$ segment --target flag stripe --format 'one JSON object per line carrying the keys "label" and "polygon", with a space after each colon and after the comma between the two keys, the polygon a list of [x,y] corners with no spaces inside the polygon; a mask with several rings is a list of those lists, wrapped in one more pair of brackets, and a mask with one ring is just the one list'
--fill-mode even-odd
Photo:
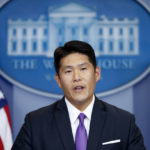
{"label": "flag stripe", "polygon": [[0,122],[2,122],[2,124],[0,124],[0,134],[1,140],[3,144],[4,149],[6,150],[10,150],[12,145],[12,134],[10,126],[8,120],[6,113],[3,107],[2,109],[1,107],[0,112]]}
{"label": "flag stripe", "polygon": [[3,144],[0,136],[0,150],[4,150]]}
{"label": "flag stripe", "polygon": [[11,120],[9,110],[8,106],[7,104],[4,108],[5,111],[8,119],[9,125],[12,131],[12,129]]}
{"label": "flag stripe", "polygon": [[10,150],[12,146],[13,143],[12,138],[12,130],[11,121],[10,117],[9,110],[8,106],[7,101],[4,97],[4,95],[0,89],[0,150]]}

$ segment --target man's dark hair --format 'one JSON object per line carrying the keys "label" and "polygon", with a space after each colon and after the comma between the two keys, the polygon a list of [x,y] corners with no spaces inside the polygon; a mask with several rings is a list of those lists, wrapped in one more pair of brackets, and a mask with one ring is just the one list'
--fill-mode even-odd
{"label": "man's dark hair", "polygon": [[57,74],[59,75],[59,70],[61,66],[60,62],[62,58],[63,58],[68,55],[74,53],[80,53],[88,56],[88,58],[91,63],[94,67],[95,70],[96,66],[96,59],[95,54],[93,49],[88,43],[81,41],[73,40],[75,41],[70,41],[64,44],[64,46],[56,48],[56,49],[54,53],[54,63],[55,69]]}

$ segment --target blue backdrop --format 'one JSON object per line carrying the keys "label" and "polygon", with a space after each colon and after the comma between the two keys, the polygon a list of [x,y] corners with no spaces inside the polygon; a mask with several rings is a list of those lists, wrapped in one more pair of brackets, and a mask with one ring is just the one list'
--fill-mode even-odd
{"label": "blue backdrop", "polygon": [[[136,115],[136,121],[141,130],[142,131],[147,149],[150,149],[150,141],[149,143],[150,135],[150,120],[149,116],[150,112],[149,105],[150,107],[150,74],[148,69],[147,72],[140,78],[135,82],[127,86],[122,88],[122,87],[116,89],[118,90],[111,92],[107,94],[97,94],[98,97],[103,100],[114,105],[115,105],[132,113]],[[2,89],[8,101],[12,121],[13,133],[13,138],[15,139],[18,132],[24,120],[25,114],[26,114],[31,111],[50,104],[54,102],[58,99],[59,96],[51,96],[47,94],[40,93],[36,92],[31,88],[27,89],[23,86],[19,84],[15,84],[15,82],[6,76],[2,70],[4,70],[3,65],[7,61],[3,61],[1,57],[0,64],[0,86]],[[137,1],[140,2],[145,9],[146,6],[148,13],[147,17],[149,17],[150,7],[150,1],[148,0],[139,1],[141,0]],[[145,67],[144,60],[140,60],[138,65],[141,66]],[[127,79],[131,78],[132,74],[133,73],[128,72],[126,76],[129,78]],[[0,7],[4,1],[5,3],[5,0],[0,0]],[[7,70],[12,71],[8,64],[7,65]],[[20,80],[25,77],[23,76],[19,76],[19,73],[18,75]],[[2,49],[0,49],[0,55],[3,53]],[[146,43],[150,43],[149,39],[147,39]],[[121,72],[120,76],[123,76],[123,72]],[[46,82],[48,82],[47,87],[48,89],[49,85],[49,81]],[[9,56],[8,61],[12,60]],[[147,47],[147,51],[149,52],[150,48],[148,49]],[[47,79],[49,79],[49,76],[47,76]],[[33,82],[32,80],[29,84]],[[34,13],[31,15],[35,15]],[[146,32],[150,32],[150,30]],[[102,72],[103,74],[103,70],[102,68]],[[111,79],[109,76],[107,77]],[[29,78],[25,79],[28,80]],[[41,14],[41,12],[38,13]],[[149,57],[148,55],[147,58]],[[106,69],[105,67],[104,70]],[[103,82],[102,80],[101,83]],[[113,85],[112,83],[111,86]]]}

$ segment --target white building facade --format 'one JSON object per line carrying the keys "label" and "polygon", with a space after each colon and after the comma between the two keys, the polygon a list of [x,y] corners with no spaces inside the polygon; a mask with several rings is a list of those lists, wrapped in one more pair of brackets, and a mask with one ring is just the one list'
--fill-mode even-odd
{"label": "white building facade", "polygon": [[42,15],[36,20],[29,19],[25,20],[17,19],[19,20],[14,20],[8,19],[8,47],[7,54],[13,56],[46,56],[53,57],[54,50],[59,46],[61,46],[66,42],[72,40],[79,40],[87,42],[92,45],[94,49],[97,56],[106,55],[114,56],[129,55],[127,56],[134,55],[139,55],[139,38],[138,19],[136,18],[132,19],[124,18],[120,20],[116,18],[110,19],[103,15],[101,16],[97,16],[96,11],[92,9],[85,7],[75,3],[70,3],[58,8],[49,8],[48,13],[48,19],[46,19],[46,16]]}

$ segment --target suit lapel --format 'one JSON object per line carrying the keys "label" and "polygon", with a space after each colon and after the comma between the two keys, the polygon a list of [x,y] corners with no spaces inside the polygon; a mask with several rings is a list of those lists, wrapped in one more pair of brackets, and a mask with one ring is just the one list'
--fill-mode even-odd
{"label": "suit lapel", "polygon": [[67,150],[75,150],[75,146],[72,133],[71,126],[68,113],[67,108],[65,103],[64,98],[58,102],[56,111],[55,112],[56,123],[58,128],[59,133],[64,145],[64,149]]}
{"label": "suit lapel", "polygon": [[93,109],[91,121],[90,128],[89,137],[88,139],[87,150],[94,150],[98,149],[100,150],[101,144],[100,144],[102,136],[102,132],[104,127],[106,117],[106,113],[104,109],[103,103],[99,100],[96,97],[95,103]]}

